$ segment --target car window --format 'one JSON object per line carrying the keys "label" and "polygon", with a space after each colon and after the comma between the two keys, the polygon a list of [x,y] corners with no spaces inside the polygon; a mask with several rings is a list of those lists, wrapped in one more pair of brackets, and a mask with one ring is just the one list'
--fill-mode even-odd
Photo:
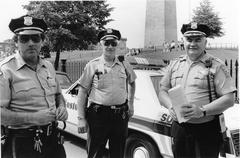
{"label": "car window", "polygon": [[[151,76],[151,79],[154,86],[155,91],[158,97],[159,93],[159,88],[160,82],[163,76]],[[158,98],[159,100],[159,97]]]}
{"label": "car window", "polygon": [[72,82],[71,81],[66,75],[62,74],[56,74],[56,76],[62,89],[67,89],[70,85],[71,87]]}
{"label": "car window", "polygon": [[77,96],[78,95],[78,91],[80,86],[81,85],[77,84],[68,92],[72,95]]}

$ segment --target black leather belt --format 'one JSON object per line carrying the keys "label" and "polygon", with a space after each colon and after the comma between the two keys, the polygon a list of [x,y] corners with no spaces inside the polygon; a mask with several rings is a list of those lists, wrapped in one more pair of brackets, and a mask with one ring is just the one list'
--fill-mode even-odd
{"label": "black leather belt", "polygon": [[127,101],[126,101],[122,104],[112,105],[108,105],[98,104],[93,102],[93,103],[90,104],[92,105],[98,105],[104,108],[114,109],[118,109],[123,107],[123,106],[127,105]]}
{"label": "black leather belt", "polygon": [[125,103],[117,105],[104,105],[95,103],[91,103],[89,108],[93,108],[95,111],[102,110],[111,110],[115,112],[119,112],[124,110],[128,110],[127,100]]}
{"label": "black leather belt", "polygon": [[9,128],[6,130],[10,133],[9,134],[22,137],[29,137],[33,136],[36,132],[36,130],[40,130],[42,131],[44,135],[48,136],[52,134],[53,132],[53,130],[55,130],[57,126],[57,123],[55,122],[53,122],[47,125],[39,126],[34,126],[27,128],[21,129],[17,129]]}

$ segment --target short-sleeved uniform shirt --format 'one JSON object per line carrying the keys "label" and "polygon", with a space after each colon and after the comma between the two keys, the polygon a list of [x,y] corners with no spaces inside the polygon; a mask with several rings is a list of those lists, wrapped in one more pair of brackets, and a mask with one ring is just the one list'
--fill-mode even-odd
{"label": "short-sleeved uniform shirt", "polygon": [[130,83],[134,82],[136,78],[136,75],[131,66],[128,62],[124,61],[123,62],[123,63],[118,60],[118,58],[115,58],[113,65],[109,66],[105,60],[104,60],[103,56],[101,56],[91,61],[86,65],[83,73],[79,80],[80,85],[90,91],[89,97],[89,101],[92,102],[99,104],[106,105],[117,105],[122,104],[126,101],[127,97],[127,92],[126,88],[127,86],[127,82]]}
{"label": "short-sleeved uniform shirt", "polygon": [[229,73],[227,68],[221,60],[208,54],[206,52],[197,62],[193,62],[189,59],[187,55],[182,56],[170,63],[168,67],[165,75],[161,81],[160,85],[162,89],[168,90],[174,87],[179,84],[183,87],[188,101],[195,104],[200,106],[205,105],[209,103],[209,93],[207,76],[208,74],[208,69],[206,66],[206,61],[212,61],[212,65],[210,68],[210,78],[211,92],[213,100],[228,93],[233,92],[237,89],[236,88]]}
{"label": "short-sleeved uniform shirt", "polygon": [[[51,108],[52,110],[56,110],[56,95],[62,95],[60,86],[56,78],[55,71],[51,63],[43,59],[39,59],[39,63],[36,71],[32,70],[25,62],[18,53],[8,58],[7,58],[0,63],[0,105],[2,108],[6,108],[12,111],[19,112],[35,112],[46,109]],[[27,124],[22,126],[18,128],[26,128],[33,125]]]}

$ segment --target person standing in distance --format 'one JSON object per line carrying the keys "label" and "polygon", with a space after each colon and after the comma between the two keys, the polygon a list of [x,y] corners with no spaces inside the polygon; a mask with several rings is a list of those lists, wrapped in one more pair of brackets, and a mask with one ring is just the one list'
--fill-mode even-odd
{"label": "person standing in distance", "polygon": [[29,15],[26,15],[19,18],[12,19],[9,25],[10,30],[14,33],[14,40],[18,49],[17,53],[1,61],[0,66],[0,91],[1,121],[2,128],[4,128],[7,136],[5,143],[2,147],[2,158],[65,158],[66,154],[63,146],[62,137],[57,128],[57,121],[64,121],[69,117],[65,106],[65,102],[61,93],[61,89],[57,79],[55,71],[51,63],[39,57],[39,54],[45,38],[44,32],[47,30],[47,26],[44,20],[42,19],[35,18]]}
{"label": "person standing in distance", "polygon": [[[181,31],[184,37],[186,55],[181,56],[171,62],[160,84],[160,94],[159,92],[160,101],[169,111],[174,120],[171,129],[171,134],[173,138],[173,142],[172,146],[173,152],[175,158],[216,158],[219,156],[220,148],[222,141],[222,135],[219,120],[219,115],[234,104],[234,93],[236,89],[225,64],[219,59],[207,53],[206,50],[207,38],[210,34],[210,30],[207,25],[194,22],[187,24],[183,24]],[[180,124],[177,120],[176,115],[172,103],[168,94],[168,90],[178,85],[181,85],[184,90],[184,93],[189,103],[183,106],[180,110],[181,116],[189,121]]]}
{"label": "person standing in distance", "polygon": [[[79,81],[80,86],[78,96],[78,132],[83,133],[88,132],[87,146],[88,158],[94,158],[101,157],[105,148],[107,141],[109,141],[109,152],[111,158],[123,158],[124,154],[124,149],[128,131],[128,124],[129,118],[133,116],[134,112],[133,104],[135,91],[135,82],[136,76],[130,64],[125,60],[121,61],[116,55],[117,48],[121,35],[118,30],[110,29],[102,30],[98,35],[98,39],[101,45],[103,52],[101,56],[91,61],[87,64]],[[89,107],[86,107],[86,103],[87,99],[89,103]]]}

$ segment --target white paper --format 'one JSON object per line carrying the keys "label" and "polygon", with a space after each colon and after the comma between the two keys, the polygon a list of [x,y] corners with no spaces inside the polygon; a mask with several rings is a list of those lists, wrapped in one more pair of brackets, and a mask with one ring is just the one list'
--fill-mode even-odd
{"label": "white paper", "polygon": [[221,132],[224,133],[227,129],[225,123],[225,121],[224,114],[220,114],[222,115],[219,115],[219,121],[221,129]]}
{"label": "white paper", "polygon": [[188,103],[186,96],[185,96],[183,88],[182,89],[181,85],[177,85],[176,87],[172,88],[168,91],[173,107],[177,117],[179,123],[185,122],[189,120],[190,119],[185,119],[185,118],[181,116],[180,111],[181,107],[185,104],[189,104]]}

